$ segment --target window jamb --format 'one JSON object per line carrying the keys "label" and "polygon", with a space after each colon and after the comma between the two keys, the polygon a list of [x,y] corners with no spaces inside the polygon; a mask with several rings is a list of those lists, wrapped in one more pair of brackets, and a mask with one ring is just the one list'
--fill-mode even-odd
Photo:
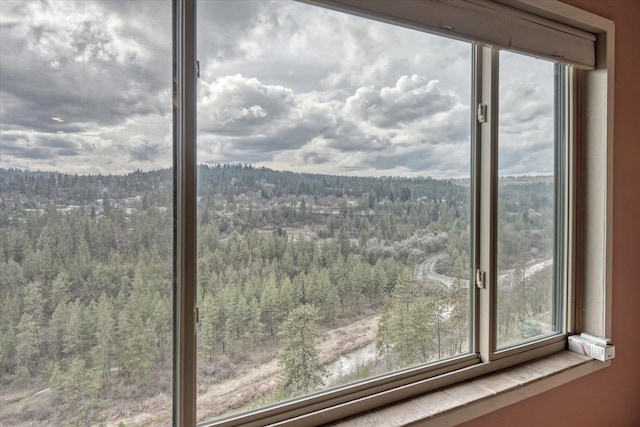
{"label": "window jamb", "polygon": [[581,304],[581,332],[587,332],[597,336],[612,337],[611,317],[612,313],[611,301],[612,281],[612,241],[613,145],[614,27],[613,21],[601,18],[607,26],[606,32],[598,34],[597,43],[596,70],[583,73],[582,109],[581,113],[582,127],[581,153],[582,161],[582,187],[581,210],[582,230],[590,230],[581,236]]}

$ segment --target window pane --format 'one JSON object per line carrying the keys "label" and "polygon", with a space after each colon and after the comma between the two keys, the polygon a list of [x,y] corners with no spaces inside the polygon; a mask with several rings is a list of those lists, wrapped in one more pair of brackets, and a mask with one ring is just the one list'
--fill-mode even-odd
{"label": "window pane", "polygon": [[295,2],[202,2],[198,4],[198,40],[200,68],[198,115],[199,199],[199,303],[198,420],[231,414],[470,351],[470,161],[471,45]]}
{"label": "window pane", "polygon": [[0,425],[99,425],[171,424],[172,378],[172,325],[173,199],[171,1],[2,1],[0,8]]}
{"label": "window pane", "polygon": [[556,112],[555,65],[551,62],[504,51],[500,53],[499,122],[498,255],[498,309],[497,318],[498,348],[558,331],[556,313],[557,307],[555,273],[559,265],[553,253],[560,234],[556,234],[558,209],[556,191],[559,185],[556,173]]}

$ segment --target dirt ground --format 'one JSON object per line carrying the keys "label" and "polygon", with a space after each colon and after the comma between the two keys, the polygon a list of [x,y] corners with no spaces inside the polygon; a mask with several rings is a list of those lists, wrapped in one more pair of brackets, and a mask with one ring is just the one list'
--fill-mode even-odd
{"label": "dirt ground", "polygon": [[[245,360],[236,372],[234,376],[219,382],[199,387],[197,407],[198,420],[203,421],[223,414],[228,415],[248,409],[253,402],[268,395],[277,388],[280,369],[276,357],[272,356],[267,361],[263,356]],[[321,360],[323,364],[331,363],[341,356],[363,347],[375,341],[380,315],[370,314],[350,324],[334,328],[323,332],[318,339]],[[128,426],[133,425],[171,425],[171,397],[163,394],[144,399],[137,407],[135,413],[107,416],[112,420],[105,424],[109,427],[117,427],[121,422]]]}
{"label": "dirt ground", "polygon": [[[277,363],[277,358],[273,357],[270,361],[249,367],[244,373],[209,387],[206,392],[198,396],[198,419],[203,420],[211,418],[245,406],[255,400],[267,395],[277,387],[280,369]],[[351,324],[326,331],[318,339],[318,345],[320,352],[320,359],[323,364],[331,363],[342,355],[356,350],[369,344],[375,340],[380,315],[370,315]]]}

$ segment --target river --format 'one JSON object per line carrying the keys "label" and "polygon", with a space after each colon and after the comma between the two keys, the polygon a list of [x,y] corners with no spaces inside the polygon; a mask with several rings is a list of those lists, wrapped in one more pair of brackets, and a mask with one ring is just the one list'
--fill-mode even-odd
{"label": "river", "polygon": [[377,360],[376,342],[374,341],[369,344],[354,351],[343,355],[334,361],[325,366],[329,374],[325,381],[325,386],[331,386],[335,384],[344,376],[355,373],[357,367],[368,364]]}

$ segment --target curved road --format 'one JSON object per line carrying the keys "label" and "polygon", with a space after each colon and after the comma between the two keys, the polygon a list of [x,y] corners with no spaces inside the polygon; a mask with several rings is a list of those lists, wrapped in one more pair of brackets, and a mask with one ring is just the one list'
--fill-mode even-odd
{"label": "curved road", "polygon": [[[428,257],[419,264],[417,266],[416,279],[429,279],[441,282],[444,285],[448,288],[451,286],[456,278],[451,277],[443,275],[438,273],[435,269],[437,262],[447,257],[447,253],[441,252]],[[465,279],[464,282],[468,282]]]}
{"label": "curved road", "polygon": [[416,279],[430,279],[442,282],[442,283],[448,287],[452,284],[453,278],[437,273],[435,269],[437,262],[447,257],[446,253],[442,252],[433,255],[427,258],[417,265],[417,270]]}
{"label": "curved road", "polygon": [[[447,257],[446,252],[440,252],[427,258],[417,265],[416,279],[429,279],[438,281],[445,285],[449,289],[456,278],[437,273],[435,269],[437,262]],[[525,278],[528,278],[536,272],[552,265],[554,260],[551,258],[526,267],[524,273]],[[514,272],[511,269],[510,271],[504,272],[501,276],[503,279]],[[461,282],[468,283],[468,280],[462,278]]]}

